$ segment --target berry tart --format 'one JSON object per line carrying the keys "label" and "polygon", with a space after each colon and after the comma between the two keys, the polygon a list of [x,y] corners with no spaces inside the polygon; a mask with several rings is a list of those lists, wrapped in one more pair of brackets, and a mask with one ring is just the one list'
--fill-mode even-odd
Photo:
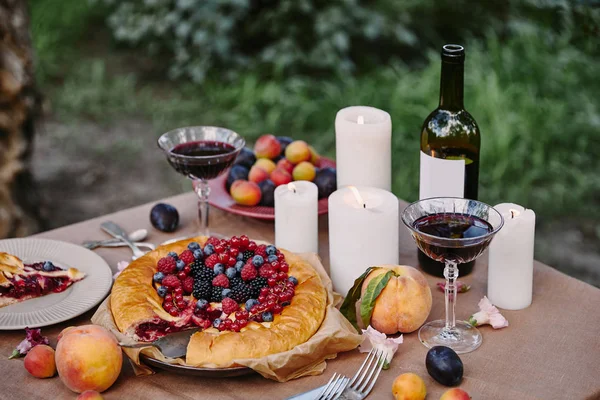
{"label": "berry tart", "polygon": [[187,348],[186,363],[191,366],[218,367],[231,366],[234,359],[257,358],[286,351],[307,341],[319,328],[325,316],[327,293],[317,272],[300,257],[271,245],[259,244],[242,235],[228,240],[201,237],[164,246],[134,261],[119,275],[112,289],[110,303],[115,322],[119,330],[139,341],[153,341],[169,333],[195,328],[201,329],[192,336]]}
{"label": "berry tart", "polygon": [[49,261],[25,264],[16,256],[6,253],[0,252],[0,307],[4,307],[9,305],[49,294],[62,292],[74,283],[86,277],[84,273],[74,268],[70,268],[66,270],[59,268]]}

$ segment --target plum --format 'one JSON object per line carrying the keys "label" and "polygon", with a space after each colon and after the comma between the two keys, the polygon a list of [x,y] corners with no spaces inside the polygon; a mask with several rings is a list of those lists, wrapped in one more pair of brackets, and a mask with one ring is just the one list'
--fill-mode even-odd
{"label": "plum", "polygon": [[229,193],[229,191],[232,183],[236,180],[248,180],[249,168],[247,168],[241,164],[236,164],[229,171],[226,183],[226,188]]}
{"label": "plum", "polygon": [[150,215],[150,221],[153,226],[157,229],[164,232],[173,232],[177,227],[179,223],[179,215],[177,210],[174,206],[164,203],[157,203],[152,209]]}
{"label": "plum", "polygon": [[447,386],[455,386],[461,382],[463,375],[463,364],[460,358],[455,351],[448,347],[444,346],[433,346],[428,352],[426,356],[426,367],[428,372],[432,378],[441,384]]}
{"label": "plum", "polygon": [[256,157],[254,153],[251,149],[247,148],[243,148],[238,155],[234,163],[234,164],[238,165],[242,165],[249,169],[253,166],[256,161]]}
{"label": "plum", "polygon": [[291,137],[281,136],[277,136],[276,138],[279,142],[281,147],[281,151],[280,154],[283,155],[285,154],[285,150],[288,145],[294,141]]}
{"label": "plum", "polygon": [[276,186],[272,180],[268,179],[259,183],[258,186],[260,187],[262,194],[260,205],[270,207],[274,207],[274,191]]}
{"label": "plum", "polygon": [[318,198],[326,198],[337,189],[336,169],[329,167],[326,168],[323,168],[318,171],[314,179],[314,183],[318,186]]}

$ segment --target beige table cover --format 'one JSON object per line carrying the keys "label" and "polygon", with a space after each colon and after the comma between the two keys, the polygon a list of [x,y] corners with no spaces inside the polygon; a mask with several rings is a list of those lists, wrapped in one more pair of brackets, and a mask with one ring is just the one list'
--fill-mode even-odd
{"label": "beige table cover", "polygon": [[[511,326],[501,330],[494,330],[488,326],[482,327],[483,345],[475,352],[461,356],[464,364],[464,379],[460,387],[470,393],[473,399],[558,400],[600,399],[600,290],[537,262],[535,266],[533,304],[523,311],[503,311]],[[167,399],[244,399],[283,399],[326,383],[335,371],[352,376],[365,357],[354,350],[330,361],[323,375],[302,378],[284,383],[273,382],[257,375],[228,379],[211,379],[177,375],[164,372],[136,378],[128,361],[124,362],[123,371],[114,386],[104,393],[105,399],[138,399],[142,400]],[[175,236],[195,232],[197,212],[195,194],[189,193],[164,200],[179,208],[182,224],[176,233],[168,235],[154,230],[149,223],[149,209],[156,202],[44,233],[37,236],[77,243],[89,239],[97,239],[105,236],[99,229],[100,222],[111,219],[129,230],[147,228],[151,232],[148,240],[157,243]],[[30,376],[22,366],[22,360],[7,360],[8,356],[23,337],[23,331],[0,331],[0,375],[2,379],[0,399],[75,399],[76,395],[68,390],[58,378],[40,380]],[[427,349],[419,343],[417,334],[407,334],[389,369],[382,373],[369,399],[393,399],[390,386],[397,375],[407,372],[415,372],[423,378],[427,386],[428,400],[437,400],[446,389],[428,376],[424,362]],[[212,208],[211,213],[211,228],[219,233],[234,235],[246,234],[257,239],[273,241],[273,223],[234,216]],[[470,292],[458,295],[457,318],[465,319],[477,309],[477,303],[486,292],[487,263],[485,254],[478,261],[473,273],[460,279],[473,286]],[[400,227],[400,263],[417,266],[416,247],[404,227]],[[433,292],[433,308],[429,319],[443,318],[444,310],[443,294],[434,287],[439,278],[427,276]],[[88,323],[94,310],[67,323],[43,328],[43,333],[51,337],[51,344],[55,344],[57,334],[66,326]],[[117,261],[128,259],[131,253],[126,249],[101,249],[97,251],[115,270]],[[320,217],[320,255],[328,269],[327,217]]]}

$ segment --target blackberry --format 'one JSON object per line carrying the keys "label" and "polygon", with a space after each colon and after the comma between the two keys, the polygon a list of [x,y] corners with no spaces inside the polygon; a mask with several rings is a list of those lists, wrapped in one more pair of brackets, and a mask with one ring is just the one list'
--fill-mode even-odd
{"label": "blackberry", "polygon": [[252,293],[251,293],[254,298],[258,297],[260,293],[260,289],[267,286],[267,278],[264,278],[260,276],[250,281],[249,284],[252,289]]}
{"label": "blackberry", "polygon": [[209,281],[199,280],[195,280],[193,287],[193,296],[197,299],[204,299],[209,300],[211,296],[212,288],[211,282]]}
{"label": "blackberry", "polygon": [[229,279],[230,287],[232,288],[244,283],[244,282],[241,277],[237,276],[234,277]]}
{"label": "blackberry", "polygon": [[232,288],[230,294],[229,292],[229,297],[238,303],[243,303],[252,297],[253,291],[252,287],[250,285],[242,283],[242,284],[236,286]]}
{"label": "blackberry", "polygon": [[244,263],[248,260],[254,256],[254,252],[249,250],[245,250],[243,253],[243,258],[241,259],[245,262]]}
{"label": "blackberry", "polygon": [[212,280],[214,274],[213,270],[205,266],[201,260],[197,260],[192,263],[191,269],[191,273],[193,277],[197,280],[208,281]]}
{"label": "blackberry", "polygon": [[223,298],[222,295],[223,288],[218,286],[214,286],[211,290],[210,299],[211,302],[221,302]]}

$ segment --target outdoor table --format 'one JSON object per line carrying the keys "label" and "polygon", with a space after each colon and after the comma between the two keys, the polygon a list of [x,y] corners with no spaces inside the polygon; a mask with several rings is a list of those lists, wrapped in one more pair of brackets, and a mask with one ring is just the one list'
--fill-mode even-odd
{"label": "outdoor table", "polygon": [[[484,343],[475,351],[461,356],[464,366],[464,378],[460,386],[475,399],[544,399],[600,399],[600,290],[563,274],[537,261],[534,270],[534,292],[532,306],[520,311],[501,311],[511,325],[497,331],[488,326],[480,327]],[[106,399],[245,399],[281,399],[324,385],[335,371],[352,377],[366,356],[354,350],[327,362],[327,368],[322,375],[302,378],[285,383],[272,381],[255,374],[241,377],[216,379],[179,375],[158,370],[155,375],[136,377],[126,357],[120,377],[104,395]],[[170,238],[192,234],[197,228],[196,194],[188,193],[163,200],[178,207],[182,226],[174,233],[166,234],[153,229],[149,220],[149,210],[155,202],[39,234],[35,236],[80,244],[82,241],[106,237],[99,228],[101,221],[113,220],[129,231],[145,227],[150,233],[147,241],[159,243]],[[7,360],[8,356],[25,335],[22,331],[0,331],[0,374],[2,378],[1,399],[74,399],[76,394],[67,389],[57,377],[50,379],[35,379],[23,369],[22,360]],[[423,378],[427,387],[428,399],[438,399],[447,388],[434,381],[428,374],[425,367],[426,348],[419,342],[417,333],[406,334],[388,370],[382,372],[369,399],[392,399],[391,384],[400,373],[413,372]],[[216,232],[227,235],[245,234],[254,239],[274,241],[273,223],[241,217],[211,208],[210,227]],[[487,276],[487,254],[477,260],[473,274],[458,278],[473,287],[469,292],[457,295],[457,318],[465,319],[478,310],[477,303],[486,294]],[[405,227],[400,225],[400,263],[417,266],[417,248]],[[67,326],[88,324],[95,309],[81,316],[58,325],[43,328],[41,332],[51,338],[51,345],[55,346],[58,333]],[[433,295],[433,307],[428,320],[444,318],[444,296],[435,286],[442,279],[427,275]],[[130,260],[131,253],[128,248],[104,249],[97,250],[115,272],[117,261]],[[323,263],[328,270],[328,225],[326,215],[319,218],[319,246]],[[400,201],[401,210],[407,205]]]}

